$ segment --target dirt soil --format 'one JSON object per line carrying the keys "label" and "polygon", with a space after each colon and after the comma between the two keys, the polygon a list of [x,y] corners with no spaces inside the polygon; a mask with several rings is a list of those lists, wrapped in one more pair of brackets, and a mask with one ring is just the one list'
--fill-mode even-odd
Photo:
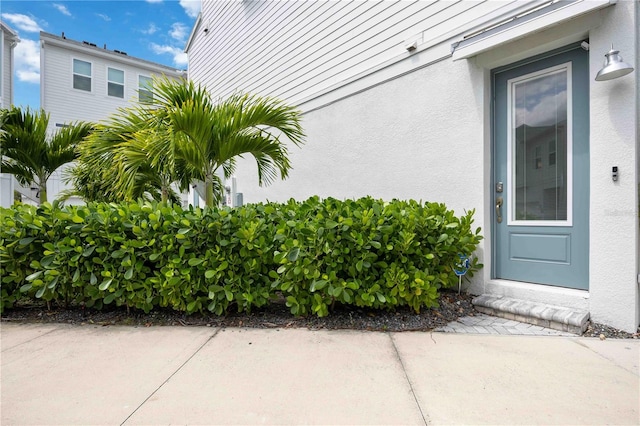
{"label": "dirt soil", "polygon": [[[99,311],[79,307],[67,308],[52,306],[50,310],[43,304],[23,305],[12,308],[2,315],[2,322],[45,323],[61,323],[81,325],[96,324],[105,326],[116,325],[141,326],[191,326],[277,328],[339,329],[400,332],[405,331],[429,331],[465,316],[479,315],[471,303],[473,296],[466,294],[459,295],[454,291],[442,291],[439,308],[425,309],[417,313],[405,307],[394,311],[387,311],[341,306],[336,306],[327,317],[322,318],[312,315],[301,317],[294,317],[281,299],[249,314],[232,312],[225,316],[189,315],[167,309],[153,311],[147,314],[141,311],[133,310],[127,312],[126,308],[109,308]],[[591,323],[584,336],[606,338],[638,338],[640,334],[632,334],[599,324]]]}

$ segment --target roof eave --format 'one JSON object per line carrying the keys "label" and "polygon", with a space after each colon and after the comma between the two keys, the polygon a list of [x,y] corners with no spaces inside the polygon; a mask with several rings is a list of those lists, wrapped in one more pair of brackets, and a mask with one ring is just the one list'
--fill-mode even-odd
{"label": "roof eave", "polygon": [[108,58],[112,60],[142,68],[146,68],[161,73],[178,77],[183,75],[183,71],[166,65],[127,55],[121,55],[121,54],[94,46],[88,46],[74,40],[64,38],[45,32],[40,32],[40,41],[49,44],[99,57]]}
{"label": "roof eave", "polygon": [[191,46],[192,43],[195,38],[195,35],[200,25],[202,17],[202,13],[201,11],[198,15],[191,32],[189,37],[183,50],[183,52],[188,54],[188,51]]}
{"label": "roof eave", "polygon": [[9,39],[13,41],[19,42],[21,40],[20,39],[16,31],[15,31],[6,24],[4,22],[0,21],[0,27],[3,31],[9,35]]}

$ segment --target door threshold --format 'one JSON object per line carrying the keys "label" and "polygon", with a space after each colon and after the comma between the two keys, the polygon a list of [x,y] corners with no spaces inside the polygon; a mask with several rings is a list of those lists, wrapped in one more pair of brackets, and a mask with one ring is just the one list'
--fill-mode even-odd
{"label": "door threshold", "polygon": [[589,291],[532,283],[499,279],[491,279],[484,282],[481,293],[496,296],[506,297],[551,305],[584,311],[589,311]]}

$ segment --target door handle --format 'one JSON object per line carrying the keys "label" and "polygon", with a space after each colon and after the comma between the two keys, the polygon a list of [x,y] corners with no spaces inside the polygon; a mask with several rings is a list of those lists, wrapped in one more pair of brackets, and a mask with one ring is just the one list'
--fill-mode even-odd
{"label": "door handle", "polygon": [[503,203],[503,197],[497,197],[496,200],[496,204],[495,208],[496,210],[496,214],[497,222],[500,223],[502,222],[501,209],[501,207]]}

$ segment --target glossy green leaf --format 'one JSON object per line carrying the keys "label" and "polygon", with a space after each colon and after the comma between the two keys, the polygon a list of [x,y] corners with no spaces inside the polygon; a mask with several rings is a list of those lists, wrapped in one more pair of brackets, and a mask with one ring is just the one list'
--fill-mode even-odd
{"label": "glossy green leaf", "polygon": [[19,244],[20,246],[24,246],[28,245],[36,239],[35,237],[29,237],[27,238],[23,238],[19,240]]}
{"label": "glossy green leaf", "polygon": [[111,284],[113,280],[114,279],[110,278],[106,280],[105,280],[100,284],[98,288],[103,291],[107,290]]}
{"label": "glossy green leaf", "polygon": [[55,258],[55,256],[53,255],[43,257],[40,261],[40,263],[43,267],[47,267],[50,266],[53,262]]}
{"label": "glossy green leaf", "polygon": [[124,277],[126,280],[130,280],[133,276],[134,271],[133,267],[131,267],[125,272]]}
{"label": "glossy green leaf", "polygon": [[43,274],[43,271],[36,271],[25,278],[26,281],[32,281],[39,277]]}
{"label": "glossy green leaf", "polygon": [[333,229],[337,227],[338,225],[338,223],[332,220],[327,220],[325,223],[326,228],[331,229]]}
{"label": "glossy green leaf", "polygon": [[294,248],[290,250],[287,256],[287,260],[291,261],[289,262],[294,262],[298,259],[300,252],[300,251],[299,247],[294,247]]}
{"label": "glossy green leaf", "polygon": [[190,260],[189,258],[188,264],[191,266],[196,266],[200,265],[206,261],[204,259],[196,258],[191,258]]}
{"label": "glossy green leaf", "polygon": [[112,258],[116,259],[124,257],[124,256],[126,252],[123,250],[116,250],[112,252],[111,255]]}

